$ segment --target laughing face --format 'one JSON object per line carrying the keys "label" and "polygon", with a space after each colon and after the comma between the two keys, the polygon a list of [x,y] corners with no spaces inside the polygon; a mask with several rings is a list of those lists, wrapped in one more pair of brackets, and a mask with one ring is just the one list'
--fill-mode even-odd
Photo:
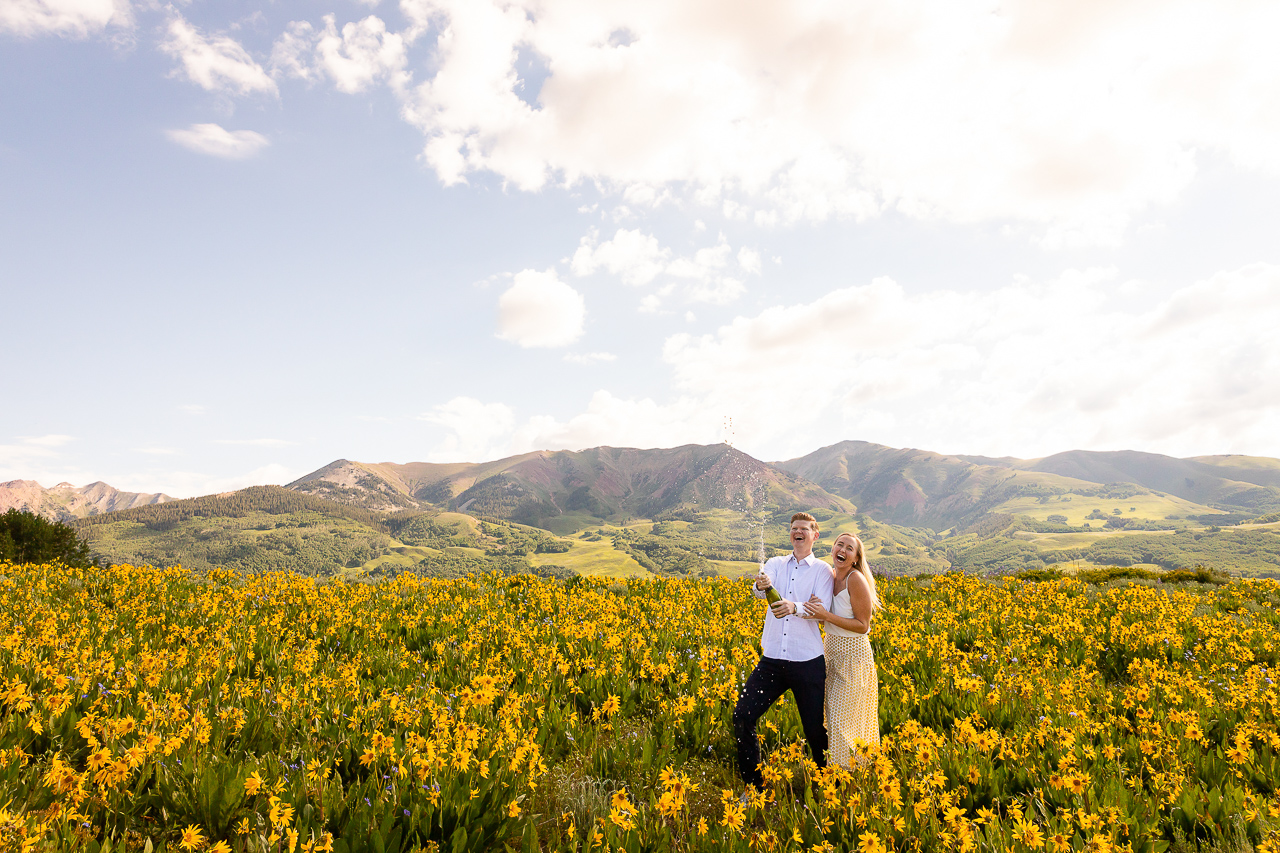
{"label": "laughing face", "polygon": [[819,535],[818,531],[812,526],[811,522],[801,519],[797,519],[790,524],[790,535],[795,555],[800,558],[806,557],[812,552],[812,548]]}
{"label": "laughing face", "polygon": [[833,568],[842,570],[853,564],[857,553],[857,541],[851,534],[841,534],[834,542],[832,548],[832,560]]}

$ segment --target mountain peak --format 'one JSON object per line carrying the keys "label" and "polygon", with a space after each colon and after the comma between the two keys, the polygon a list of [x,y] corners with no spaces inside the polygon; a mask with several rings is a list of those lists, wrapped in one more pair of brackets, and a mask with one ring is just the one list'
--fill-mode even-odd
{"label": "mountain peak", "polygon": [[172,497],[161,493],[147,494],[121,491],[99,480],[80,488],[64,481],[47,490],[34,480],[15,480],[0,484],[0,512],[13,508],[29,511],[55,520],[64,521],[130,508],[173,501]]}
{"label": "mountain peak", "polygon": [[575,451],[536,451],[486,463],[383,463],[335,462],[290,484],[288,488],[372,509],[427,507],[447,508],[533,523],[563,515],[597,519],[653,516],[684,506],[758,512],[769,506],[852,509],[848,502],[726,444],[650,449],[602,446]]}

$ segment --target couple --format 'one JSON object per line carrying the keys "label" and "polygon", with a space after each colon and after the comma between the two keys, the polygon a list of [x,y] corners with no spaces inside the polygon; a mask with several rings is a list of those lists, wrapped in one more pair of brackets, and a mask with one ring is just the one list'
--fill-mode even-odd
{"label": "couple", "polygon": [[[790,533],[794,553],[767,560],[754,584],[755,596],[764,597],[772,585],[782,597],[767,612],[762,637],[762,658],[746,682],[733,714],[740,775],[748,785],[763,789],[756,725],[759,719],[786,690],[792,691],[812,756],[820,768],[826,766],[829,731],[831,760],[847,768],[857,742],[879,744],[877,675],[868,634],[873,611],[881,607],[860,538],[846,532],[838,535],[832,547],[833,568],[812,554],[820,527],[812,515],[798,512],[791,518]],[[825,644],[819,629],[819,622],[826,622]]]}

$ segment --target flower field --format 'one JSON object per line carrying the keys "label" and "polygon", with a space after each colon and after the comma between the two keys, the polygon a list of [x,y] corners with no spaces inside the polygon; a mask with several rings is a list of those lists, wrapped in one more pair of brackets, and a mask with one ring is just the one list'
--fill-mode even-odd
{"label": "flower field", "polygon": [[763,608],[740,580],[542,580],[523,575],[434,582],[406,574],[378,584],[323,583],[291,574],[192,573],[125,566],[88,570],[34,565],[0,567],[0,851],[116,851],[705,850],[1280,850],[1279,733],[1280,584],[1242,580],[1218,587],[1095,586],[1072,580],[991,582],[960,574],[883,582],[885,607],[872,632],[881,681],[882,746],[852,771],[819,771],[805,758],[795,708],[779,704],[763,720],[768,790],[744,802],[733,766],[732,707],[755,658]]}

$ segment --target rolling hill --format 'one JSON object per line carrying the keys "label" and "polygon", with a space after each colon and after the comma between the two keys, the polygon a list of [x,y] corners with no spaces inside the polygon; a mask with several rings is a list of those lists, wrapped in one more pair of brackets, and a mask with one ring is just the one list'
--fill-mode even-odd
{"label": "rolling hill", "polygon": [[1032,460],[941,454],[925,450],[892,448],[861,441],[845,441],[795,459],[772,463],[856,503],[864,512],[894,524],[942,529],[976,523],[988,512],[1028,514],[1042,519],[1059,513],[1079,525],[1087,512],[1133,512],[1147,520],[1208,516],[1216,514],[1260,515],[1280,509],[1280,460],[1241,456],[1209,456],[1184,459],[1134,451],[1070,451]]}
{"label": "rolling hill", "polygon": [[1264,513],[1280,509],[1280,459],[1227,455],[1195,457],[1183,459],[1139,451],[1069,451],[1031,460],[964,457],[960,458],[1021,472],[1040,472],[1098,483],[1130,483],[1220,510]]}
{"label": "rolling hill", "polygon": [[1021,495],[1043,495],[1095,488],[1098,483],[1052,473],[1018,470],[1005,466],[977,463],[959,456],[948,456],[924,450],[892,448],[863,441],[845,441],[795,459],[773,463],[776,467],[804,478],[857,504],[861,511],[877,519],[894,524],[940,530],[974,522],[1004,502]]}

